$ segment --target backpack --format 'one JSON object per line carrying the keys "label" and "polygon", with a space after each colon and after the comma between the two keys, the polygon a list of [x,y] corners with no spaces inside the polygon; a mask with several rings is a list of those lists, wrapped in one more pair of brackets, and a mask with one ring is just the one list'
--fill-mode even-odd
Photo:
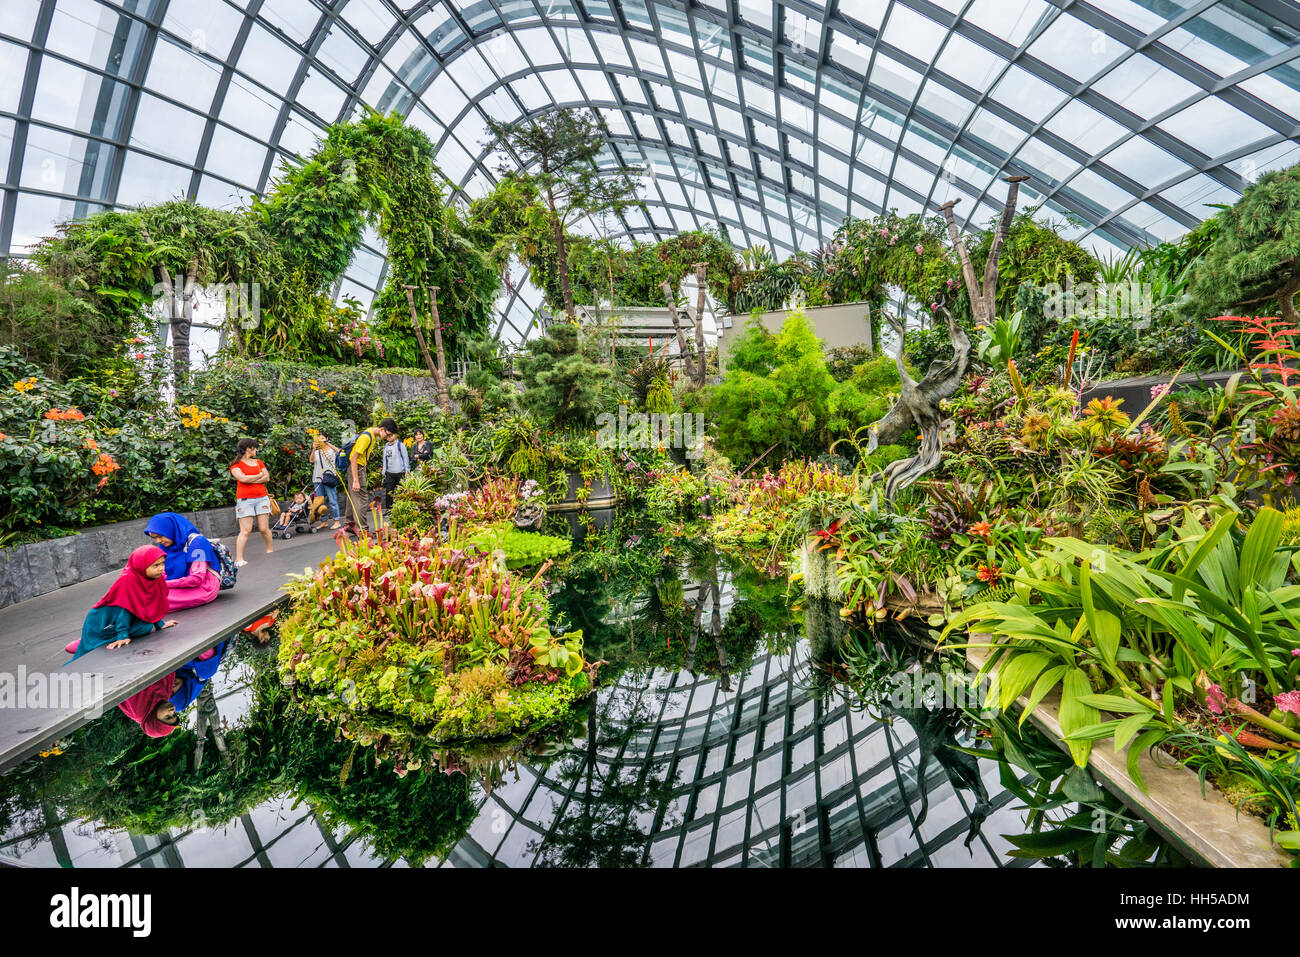
{"label": "backpack", "polygon": [[[220,568],[213,569],[218,575],[220,579],[220,590],[226,590],[235,587],[238,569],[229,550],[222,542],[209,540],[209,542],[217,556]],[[186,541],[187,551],[192,540],[199,533],[194,533]]]}
{"label": "backpack", "polygon": [[[346,475],[348,472],[350,455],[357,441],[361,435],[366,433],[363,431],[344,444],[344,446],[336,453],[335,460],[335,466],[336,472],[340,475]],[[373,435],[371,439],[373,443]]]}

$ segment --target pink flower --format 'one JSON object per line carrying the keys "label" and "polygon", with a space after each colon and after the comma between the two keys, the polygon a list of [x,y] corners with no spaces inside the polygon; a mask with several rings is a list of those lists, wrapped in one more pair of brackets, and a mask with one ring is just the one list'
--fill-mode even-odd
{"label": "pink flower", "polygon": [[916,253],[919,255],[923,254],[924,248],[922,244],[917,244],[914,248]]}
{"label": "pink flower", "polygon": [[1292,691],[1276,694],[1274,697],[1274,706],[1282,711],[1300,715],[1300,691]]}
{"label": "pink flower", "polygon": [[1159,384],[1151,387],[1150,392],[1152,400],[1159,399],[1168,393],[1170,388],[1168,384]]}
{"label": "pink flower", "polygon": [[1216,683],[1209,686],[1206,690],[1206,704],[1210,711],[1215,714],[1222,714],[1227,703],[1226,696],[1219,685]]}

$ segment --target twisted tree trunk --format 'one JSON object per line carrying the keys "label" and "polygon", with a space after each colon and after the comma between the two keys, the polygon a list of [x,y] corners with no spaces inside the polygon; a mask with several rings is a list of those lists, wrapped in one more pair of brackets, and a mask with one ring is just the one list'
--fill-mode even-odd
{"label": "twisted tree trunk", "polygon": [[942,418],[938,405],[957,391],[968,368],[971,345],[969,339],[947,309],[942,310],[953,346],[953,355],[948,361],[932,363],[925,377],[918,383],[908,374],[904,356],[903,325],[891,315],[888,320],[898,337],[896,361],[902,387],[900,397],[888,414],[873,431],[870,446],[873,451],[880,440],[891,445],[902,439],[910,428],[920,431],[920,447],[915,457],[890,463],[880,475],[886,482],[886,497],[892,501],[898,491],[938,468],[942,462],[940,431]]}
{"label": "twisted tree trunk", "polygon": [[685,368],[692,382],[696,381],[696,365],[693,360],[691,350],[681,322],[679,313],[676,305],[675,292],[669,282],[665,281],[662,286],[666,299],[671,321],[676,333],[680,352]]}
{"label": "twisted tree trunk", "polygon": [[[896,361],[902,386],[900,397],[887,414],[872,427],[868,449],[873,452],[880,444],[896,444],[914,430],[920,432],[920,447],[916,456],[891,463],[878,477],[886,481],[886,497],[892,501],[898,491],[938,468],[942,462],[940,429],[942,418],[938,403],[956,393],[968,368],[971,342],[946,307],[940,307],[953,345],[953,356],[947,360],[933,362],[920,382],[913,380],[907,371],[904,356],[904,327],[894,316],[886,315],[898,338]],[[952,213],[957,201],[951,201],[940,207],[946,221],[950,238],[960,258],[964,283],[977,325],[990,325],[996,315],[996,296],[998,280],[998,261],[1015,213],[1020,183],[1026,180],[1025,176],[1005,177],[1009,189],[1003,212],[995,230],[981,283]]]}
{"label": "twisted tree trunk", "polygon": [[953,210],[958,200],[949,201],[940,207],[946,222],[950,239],[957,251],[961,261],[964,284],[972,306],[972,311],[977,325],[991,324],[996,317],[996,295],[998,280],[998,263],[1001,251],[1010,228],[1018,201],[1019,184],[1029,178],[1025,176],[1011,176],[1003,179],[1009,183],[1008,195],[998,224],[995,230],[988,258],[985,265],[982,285],[977,277],[967,249],[956,224]]}
{"label": "twisted tree trunk", "polygon": [[695,272],[697,283],[697,304],[694,319],[698,366],[697,378],[699,386],[703,387],[707,378],[707,359],[703,326],[703,315],[706,299],[706,289],[705,284],[707,272],[707,263],[695,263]]}

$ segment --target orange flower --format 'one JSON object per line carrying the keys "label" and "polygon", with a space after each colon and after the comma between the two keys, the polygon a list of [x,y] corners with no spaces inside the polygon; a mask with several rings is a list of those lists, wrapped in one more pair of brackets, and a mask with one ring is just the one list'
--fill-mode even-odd
{"label": "orange flower", "polygon": [[5,433],[0,432],[0,442],[2,442],[6,439],[8,438],[7,434]]}
{"label": "orange flower", "polygon": [[100,453],[96,461],[92,466],[92,472],[97,475],[103,476],[107,481],[107,476],[113,472],[118,471],[120,467],[109,453]]}
{"label": "orange flower", "polygon": [[56,408],[52,408],[43,415],[45,419],[53,421],[84,421],[85,417],[83,413],[73,407],[66,410],[60,410]]}
{"label": "orange flower", "polygon": [[996,583],[1003,576],[1000,567],[996,566],[980,565],[978,569],[977,576],[979,580],[991,584]]}
{"label": "orange flower", "polygon": [[82,447],[90,451],[98,451],[98,443],[92,438],[87,438]]}
{"label": "orange flower", "polygon": [[981,521],[971,525],[967,531],[968,534],[980,537],[987,540],[992,530],[992,526],[986,521]]}

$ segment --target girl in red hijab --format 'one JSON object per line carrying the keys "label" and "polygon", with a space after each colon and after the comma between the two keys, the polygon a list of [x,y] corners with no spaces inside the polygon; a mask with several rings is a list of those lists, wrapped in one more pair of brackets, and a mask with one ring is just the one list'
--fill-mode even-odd
{"label": "girl in red hijab", "polygon": [[157,546],[142,546],[131,553],[126,566],[104,596],[89,612],[84,623],[81,637],[75,649],[69,646],[75,660],[91,650],[106,645],[110,650],[129,644],[131,640],[176,625],[176,620],[163,620],[168,608],[168,589],[165,577],[165,552]]}

